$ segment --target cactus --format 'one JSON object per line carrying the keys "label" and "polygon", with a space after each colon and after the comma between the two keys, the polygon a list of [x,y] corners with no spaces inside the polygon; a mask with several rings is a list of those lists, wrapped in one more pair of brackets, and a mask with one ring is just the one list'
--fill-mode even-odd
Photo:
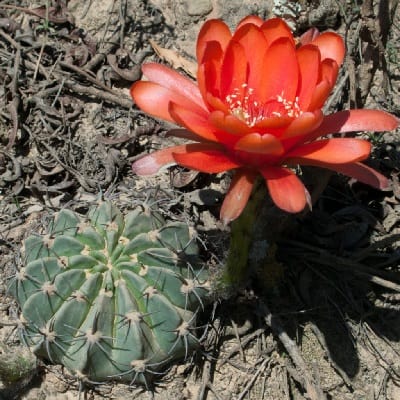
{"label": "cactus", "polygon": [[[36,372],[37,365],[36,358],[28,349],[20,346],[10,346],[0,341],[0,382],[5,386],[17,386],[29,382]],[[0,396],[2,394],[0,388]],[[10,396],[6,398],[12,397]]]}
{"label": "cactus", "polygon": [[178,222],[165,222],[159,213],[151,211],[148,206],[138,206],[125,217],[108,201],[89,211],[88,218],[81,218],[69,210],[62,210],[49,226],[48,234],[29,236],[24,243],[25,265],[17,273],[10,286],[10,291],[21,307],[22,338],[31,348],[36,355],[47,358],[50,362],[62,364],[75,376],[88,382],[100,382],[108,380],[118,380],[131,383],[147,383],[151,377],[172,361],[186,356],[199,344],[194,333],[197,314],[208,294],[207,273],[201,266],[198,255],[198,247],[186,224]]}

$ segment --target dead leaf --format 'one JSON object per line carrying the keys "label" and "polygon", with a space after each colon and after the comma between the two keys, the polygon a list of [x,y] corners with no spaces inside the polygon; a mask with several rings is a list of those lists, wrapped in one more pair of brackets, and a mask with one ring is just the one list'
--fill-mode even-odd
{"label": "dead leaf", "polygon": [[171,171],[171,177],[172,185],[177,188],[182,188],[186,186],[192,182],[198,175],[200,171],[189,170],[191,171],[185,171],[180,168],[176,168],[176,169]]}
{"label": "dead leaf", "polygon": [[129,82],[133,82],[139,80],[141,77],[141,67],[138,65],[133,66],[133,68],[129,69],[121,68],[118,66],[117,57],[115,54],[108,54],[107,56],[107,60],[109,64],[115,73],[121,78]]}
{"label": "dead leaf", "polygon": [[175,51],[173,50],[160,47],[157,43],[152,40],[149,40],[152,47],[158,56],[162,59],[167,62],[175,69],[181,68],[189,75],[195,79],[197,74],[197,64],[185,58]]}
{"label": "dead leaf", "polygon": [[10,18],[0,18],[0,28],[4,30],[5,32],[10,33],[15,33],[17,29],[20,29],[20,24],[18,23],[14,20]]}
{"label": "dead leaf", "polygon": [[74,45],[69,47],[66,52],[64,60],[68,63],[73,65],[77,65],[78,67],[82,67],[88,60],[89,56],[89,52],[87,48],[87,46],[80,44],[78,45]]}

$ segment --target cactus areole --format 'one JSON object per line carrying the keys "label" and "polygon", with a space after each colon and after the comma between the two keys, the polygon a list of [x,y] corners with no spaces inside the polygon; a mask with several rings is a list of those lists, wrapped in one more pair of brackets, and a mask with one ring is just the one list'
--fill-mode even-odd
{"label": "cactus areole", "polygon": [[147,207],[137,207],[125,217],[108,201],[90,211],[87,219],[79,217],[70,210],[62,210],[49,226],[48,235],[28,237],[24,244],[25,263],[11,283],[10,290],[21,307],[21,322],[24,340],[36,354],[63,365],[78,378],[91,382],[118,380],[130,383],[146,383],[171,361],[186,357],[198,344],[194,331],[197,313],[208,293],[206,272],[199,264],[198,247],[186,224],[178,222],[165,222],[160,214],[153,212]]}

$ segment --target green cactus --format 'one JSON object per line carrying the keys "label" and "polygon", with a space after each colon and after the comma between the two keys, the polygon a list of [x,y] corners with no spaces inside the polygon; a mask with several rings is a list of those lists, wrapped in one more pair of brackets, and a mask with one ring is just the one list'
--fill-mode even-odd
{"label": "green cactus", "polygon": [[87,219],[81,218],[71,211],[63,209],[49,226],[48,235],[28,237],[24,244],[25,266],[20,269],[11,283],[10,291],[17,300],[22,311],[20,319],[24,328],[22,337],[36,355],[44,357],[54,363],[60,363],[78,378],[92,382],[115,380],[132,383],[147,383],[151,377],[172,361],[187,356],[198,344],[194,331],[197,314],[208,294],[207,272],[200,266],[197,245],[186,224],[178,222],[165,222],[159,213],[153,212],[146,206],[139,206],[125,217],[109,202],[105,202],[90,212]]}

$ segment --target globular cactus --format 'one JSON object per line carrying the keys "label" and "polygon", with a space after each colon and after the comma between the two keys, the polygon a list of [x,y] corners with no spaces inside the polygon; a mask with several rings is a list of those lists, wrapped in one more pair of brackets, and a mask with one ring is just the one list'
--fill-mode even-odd
{"label": "globular cactus", "polygon": [[165,222],[159,213],[151,211],[147,206],[138,206],[125,217],[108,201],[89,212],[88,218],[81,218],[69,210],[62,210],[49,226],[48,235],[36,235],[28,237],[24,244],[25,266],[20,269],[11,283],[10,290],[22,309],[20,320],[23,327],[23,338],[35,354],[46,358],[52,362],[62,364],[75,376],[86,381],[97,382],[116,379],[131,383],[147,383],[151,377],[172,361],[185,356],[199,344],[194,333],[197,314],[208,294],[207,273],[199,261],[198,248],[187,224],[179,222]]}

